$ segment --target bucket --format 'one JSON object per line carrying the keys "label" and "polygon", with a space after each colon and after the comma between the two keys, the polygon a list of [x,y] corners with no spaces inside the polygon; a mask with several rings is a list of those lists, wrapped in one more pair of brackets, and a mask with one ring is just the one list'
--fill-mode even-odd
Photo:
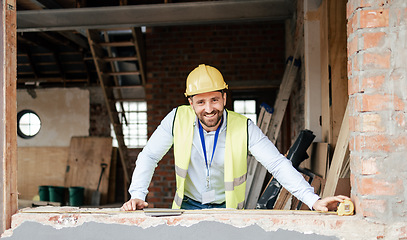
{"label": "bucket", "polygon": [[49,201],[49,186],[39,186],[38,193],[39,193],[40,201]]}
{"label": "bucket", "polygon": [[65,201],[65,187],[54,186],[50,186],[49,189],[49,200],[52,202],[60,202],[62,206],[63,205]]}
{"label": "bucket", "polygon": [[77,187],[70,187],[69,190],[69,205],[72,206],[81,206],[83,205],[84,195],[84,187],[80,187],[81,186]]}

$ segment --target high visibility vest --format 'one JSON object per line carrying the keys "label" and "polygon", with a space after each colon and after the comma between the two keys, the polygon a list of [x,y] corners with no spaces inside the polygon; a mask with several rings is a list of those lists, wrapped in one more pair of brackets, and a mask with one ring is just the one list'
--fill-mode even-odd
{"label": "high visibility vest", "polygon": [[[225,190],[226,208],[243,209],[245,197],[247,170],[248,133],[247,128],[247,118],[232,111],[227,111],[227,123],[226,138],[224,160],[224,180]],[[173,126],[174,148],[176,182],[177,188],[172,207],[174,209],[180,209],[184,195],[185,181],[187,175],[188,167],[190,162],[195,120],[196,116],[192,107],[185,105],[177,108]]]}

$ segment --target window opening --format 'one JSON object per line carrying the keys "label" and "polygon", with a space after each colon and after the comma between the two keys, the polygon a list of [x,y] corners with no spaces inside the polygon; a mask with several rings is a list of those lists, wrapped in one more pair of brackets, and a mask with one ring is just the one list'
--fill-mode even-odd
{"label": "window opening", "polygon": [[39,117],[34,111],[30,110],[23,110],[17,113],[17,132],[18,136],[25,139],[29,139],[34,137],[34,136],[38,134],[41,128],[41,121]]}
{"label": "window opening", "polygon": [[[140,148],[145,146],[147,142],[147,104],[144,100],[139,102],[122,102],[123,106],[122,110],[119,102],[115,105],[119,112],[119,117],[121,120],[123,129],[124,141],[128,148]],[[111,124],[111,134],[113,138],[113,146],[116,147],[118,146],[117,139],[114,132],[113,126]],[[127,126],[124,122],[124,115],[127,120]]]}
{"label": "window opening", "polygon": [[243,115],[251,119],[254,123],[255,124],[257,124],[256,104],[256,100],[234,100],[233,104],[234,110],[234,111]]}

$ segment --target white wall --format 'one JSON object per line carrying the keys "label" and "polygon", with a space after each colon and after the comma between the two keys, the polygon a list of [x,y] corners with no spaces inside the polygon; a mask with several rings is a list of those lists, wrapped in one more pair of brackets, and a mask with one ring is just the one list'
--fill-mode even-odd
{"label": "white wall", "polygon": [[71,137],[74,136],[89,136],[89,91],[76,88],[57,88],[53,89],[35,89],[37,97],[33,98],[28,94],[27,90],[17,90],[17,112],[26,109],[36,112],[42,123],[41,130],[37,135],[30,139],[25,139],[18,137],[17,141],[18,147],[58,147],[69,146]]}
{"label": "white wall", "polygon": [[320,118],[322,114],[321,95],[321,62],[320,39],[320,21],[317,19],[309,19],[308,14],[313,11],[317,11],[321,1],[315,0],[306,0],[304,3],[304,39],[305,81],[305,104],[304,108],[305,120],[305,128],[311,130],[316,136],[314,141],[318,142],[322,141],[322,128],[320,124]]}

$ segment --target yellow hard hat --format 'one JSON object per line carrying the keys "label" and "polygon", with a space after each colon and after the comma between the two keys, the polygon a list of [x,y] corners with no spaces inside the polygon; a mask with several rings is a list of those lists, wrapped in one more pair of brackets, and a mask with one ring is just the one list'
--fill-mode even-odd
{"label": "yellow hard hat", "polygon": [[215,91],[229,88],[228,86],[224,81],[222,74],[216,68],[203,64],[201,64],[196,68],[188,75],[186,83],[186,90],[185,95],[186,97],[198,94]]}

